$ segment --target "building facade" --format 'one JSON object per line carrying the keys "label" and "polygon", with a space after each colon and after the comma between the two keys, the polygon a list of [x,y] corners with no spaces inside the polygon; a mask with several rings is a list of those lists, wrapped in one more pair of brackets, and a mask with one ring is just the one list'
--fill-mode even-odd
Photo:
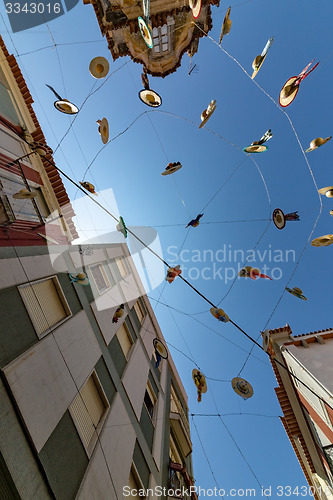
{"label": "building facade", "polygon": [[318,499],[331,499],[333,495],[333,370],[332,362],[333,352],[333,329],[326,330],[293,336],[290,326],[286,326],[269,332],[272,343],[272,354],[279,363],[271,357],[272,364],[279,386],[275,391],[284,415],[281,419],[289,439],[299,461],[314,497]]}
{"label": "building facade", "polygon": [[138,17],[143,15],[143,6],[142,1],[128,0],[83,0],[85,4],[92,3],[102,34],[106,37],[113,60],[123,56],[130,56],[132,60],[143,65],[147,72],[153,76],[164,77],[177,70],[181,63],[182,57],[186,51],[191,57],[197,52],[199,39],[212,29],[211,5],[219,6],[219,0],[203,0],[200,14],[197,20],[193,18],[192,11],[187,1],[181,0],[151,0],[149,21],[152,29],[153,47],[149,50],[141,35],[138,23]]}

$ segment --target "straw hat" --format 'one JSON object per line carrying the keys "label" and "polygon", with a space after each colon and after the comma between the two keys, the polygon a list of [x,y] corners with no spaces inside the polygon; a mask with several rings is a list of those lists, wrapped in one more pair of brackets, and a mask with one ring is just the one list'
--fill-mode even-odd
{"label": "straw hat", "polygon": [[165,171],[163,171],[161,175],[163,175],[163,176],[172,174],[177,171],[181,168],[182,168],[182,164],[179,162],[175,163],[169,163],[166,168]]}
{"label": "straw hat", "polygon": [[256,56],[252,64],[253,71],[254,70],[252,75],[251,78],[254,79],[262,65],[265,59],[267,54],[263,55],[265,56],[260,55]]}
{"label": "straw hat", "polygon": [[139,97],[141,101],[150,107],[157,107],[161,106],[162,102],[162,98],[154,91],[150,89],[144,89],[139,92]]}
{"label": "straw hat", "polygon": [[229,321],[230,320],[229,316],[225,313],[223,309],[211,308],[210,311],[213,316],[220,321],[225,323]]}
{"label": "straw hat", "polygon": [[307,298],[303,295],[303,291],[299,288],[298,287],[294,287],[291,289],[287,287],[285,287],[285,290],[289,292],[291,294],[303,300],[307,300]]}
{"label": "straw hat", "polygon": [[299,84],[292,86],[292,84],[296,81],[298,77],[294,76],[290,78],[289,78],[285,84],[284,85],[280,93],[279,100],[280,106],[282,107],[286,107],[290,105],[296,96],[299,89]]}
{"label": "straw hat", "polygon": [[265,352],[267,352],[269,347],[270,341],[270,337],[269,330],[266,329],[263,333],[262,331],[263,343],[263,348]]}
{"label": "straw hat", "polygon": [[232,22],[231,21],[229,18],[231,10],[231,7],[229,7],[224,19],[220,35],[219,43],[220,45],[223,38],[223,36],[228,35],[231,29]]}
{"label": "straw hat", "polygon": [[216,108],[216,100],[212,100],[208,106],[207,109],[202,112],[201,117],[201,124],[199,125],[199,129],[202,128],[211,116],[215,110]]}
{"label": "straw hat", "polygon": [[330,210],[330,215],[333,216],[333,210]]}
{"label": "straw hat", "polygon": [[202,1],[203,0],[189,0],[189,5],[192,10],[193,17],[195,18],[195,19],[199,17],[201,11]]}
{"label": "straw hat", "polygon": [[96,194],[94,185],[87,181],[83,181],[85,182],[79,182],[82,187],[92,194],[95,194],[97,197],[97,192]]}
{"label": "straw hat", "polygon": [[313,246],[317,247],[328,246],[332,244],[333,244],[333,236],[332,234],[328,234],[317,238],[312,241],[311,244]]}
{"label": "straw hat", "polygon": [[274,225],[279,229],[281,230],[282,229],[285,227],[286,223],[285,215],[281,209],[278,208],[273,211],[273,217],[272,217]]}
{"label": "straw hat", "polygon": [[47,145],[40,142],[35,142],[31,144],[30,145],[31,149],[32,149],[38,154],[41,156],[45,156],[48,154],[53,154],[53,150]]}
{"label": "straw hat", "polygon": [[76,274],[69,274],[71,281],[77,283],[81,285],[87,285],[89,284],[89,280],[86,274],[84,273],[80,273]]}
{"label": "straw hat", "polygon": [[66,99],[62,99],[55,102],[54,103],[55,108],[59,111],[63,113],[72,115],[78,113],[79,109],[77,106]]}
{"label": "straw hat", "polygon": [[163,343],[157,338],[154,338],[153,341],[153,345],[155,349],[161,357],[163,359],[167,359],[168,357],[168,353],[167,349]]}
{"label": "straw hat", "polygon": [[109,138],[109,127],[108,122],[106,118],[101,119],[103,120],[97,120],[96,124],[97,123],[99,124],[98,131],[101,136],[101,137],[103,144],[106,144],[108,142]]}
{"label": "straw hat", "polygon": [[320,137],[319,137],[315,139],[310,142],[310,148],[309,148],[304,152],[310,152],[325,144],[327,142],[333,137],[331,136],[324,139]]}
{"label": "straw hat", "polygon": [[329,187],[325,187],[318,190],[319,193],[325,195],[329,198],[333,198],[333,186],[327,186]]}
{"label": "straw hat", "polygon": [[106,58],[100,56],[93,59],[92,59],[90,63],[89,68],[90,73],[94,78],[99,79],[103,78],[108,74],[109,70],[109,63]]}
{"label": "straw hat", "polygon": [[36,197],[37,195],[37,193],[35,193],[27,189],[23,189],[13,195],[13,198],[18,199],[32,199]]}
{"label": "straw hat", "polygon": [[153,46],[153,40],[150,26],[148,26],[145,20],[140,16],[139,18],[138,16],[138,22],[141,34],[147,46],[151,49]]}
{"label": "straw hat", "polygon": [[253,389],[250,383],[244,379],[243,379],[239,377],[236,377],[232,379],[232,387],[235,392],[244,399],[247,399],[252,397],[254,393]]}
{"label": "straw hat", "polygon": [[251,144],[251,145],[244,148],[243,149],[244,152],[251,153],[258,153],[265,152],[268,148],[269,147],[263,144],[258,144],[258,141],[256,141]]}
{"label": "straw hat", "polygon": [[199,370],[195,369],[193,369],[192,372],[192,378],[197,388],[198,388],[198,385],[202,386],[201,387],[201,391],[202,393],[206,393],[207,391],[207,385],[205,377]]}

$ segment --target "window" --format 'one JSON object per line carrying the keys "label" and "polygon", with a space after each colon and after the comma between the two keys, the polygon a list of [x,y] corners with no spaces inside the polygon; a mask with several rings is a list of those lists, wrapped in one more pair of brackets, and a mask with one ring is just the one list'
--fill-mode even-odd
{"label": "window", "polygon": [[116,258],[115,261],[121,276],[121,277],[125,278],[124,277],[128,276],[129,273],[127,264],[125,261],[125,259],[120,258]]}
{"label": "window", "polygon": [[140,324],[142,324],[143,320],[145,316],[144,310],[143,309],[139,301],[137,301],[134,305],[134,309],[137,316]]}
{"label": "window", "polygon": [[130,498],[133,498],[139,500],[145,500],[146,496],[140,496],[139,494],[139,490],[143,490],[144,488],[136,470],[136,469],[133,464],[130,473],[128,483],[129,488],[131,493]]}
{"label": "window", "polygon": [[2,194],[3,185],[0,180],[0,225],[8,225],[15,221],[16,220],[15,216],[8,199],[6,195]]}
{"label": "window", "polygon": [[170,40],[171,26],[164,24],[162,27],[154,28],[152,33],[153,39],[153,50],[155,54],[157,54],[165,52],[170,52],[171,45]]}
{"label": "window", "polygon": [[125,356],[127,359],[130,350],[132,346],[134,343],[133,339],[130,333],[128,328],[124,322],[119,328],[116,333],[119,342]]}
{"label": "window", "polygon": [[90,270],[99,293],[103,293],[105,291],[109,288],[110,288],[110,283],[108,278],[101,264],[98,264],[90,266]]}
{"label": "window", "polygon": [[106,411],[109,406],[107,399],[100,384],[97,374],[93,372],[81,389],[69,408],[70,413],[83,443],[86,448],[91,448],[95,442],[94,437],[97,438],[95,432],[99,423],[105,415]]}
{"label": "window", "polygon": [[53,277],[22,285],[18,287],[20,293],[37,334],[40,338],[51,330],[52,327],[57,326],[67,318],[71,316],[71,312],[56,276]]}
{"label": "window", "polygon": [[153,420],[154,414],[154,410],[157,399],[155,395],[149,382],[148,383],[144,397],[144,403],[149,414],[152,420]]}

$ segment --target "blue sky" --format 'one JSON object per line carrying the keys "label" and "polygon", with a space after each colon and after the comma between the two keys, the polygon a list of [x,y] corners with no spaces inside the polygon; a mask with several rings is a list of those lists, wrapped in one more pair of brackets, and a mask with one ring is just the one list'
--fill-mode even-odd
{"label": "blue sky", "polygon": [[[95,121],[106,116],[109,122],[111,138],[129,129],[103,149],[90,167],[85,179],[93,183],[98,191],[112,188],[120,211],[128,226],[156,226],[165,260],[174,261],[173,253],[186,250],[176,261],[184,267],[183,275],[215,304],[222,300],[221,308],[255,340],[266,325],[273,329],[289,323],[295,335],[332,327],[330,275],[332,247],[313,248],[307,240],[332,232],[331,201],[322,196],[323,209],[319,219],[320,201],[316,188],[333,184],[330,163],[333,141],[304,156],[299,141],[305,151],[313,138],[332,136],[332,90],[333,55],[331,25],[333,6],[329,0],[299,2],[250,0],[212,7],[213,28],[208,37],[200,39],[199,49],[192,62],[199,70],[189,75],[189,58],[185,55],[177,72],[164,79],[150,77],[150,86],[163,97],[163,106],[152,111],[139,100],[141,66],[124,57],[112,62],[91,6],[80,3],[70,12],[46,25],[13,35],[2,7],[1,32],[9,51],[16,56],[35,102],[34,107],[49,145],[55,150],[73,119],[59,113],[53,107],[53,96],[46,83],[80,107],[90,93],[103,83],[93,79],[88,70],[90,59],[100,55],[110,58],[110,78],[85,103],[55,155],[56,164],[77,182],[83,180],[84,173],[102,146]],[[272,499],[277,485],[298,487],[307,484],[278,416],[282,414],[273,391],[277,384],[267,357],[256,346],[242,373],[255,389],[253,398],[245,402],[233,392],[230,381],[241,370],[252,343],[231,324],[220,324],[210,314],[208,305],[179,279],[172,284],[163,284],[149,293],[159,322],[188,394],[190,414],[231,414],[222,418],[261,484],[272,487]],[[193,418],[205,451],[192,424],[194,473],[197,485],[203,488],[259,488],[256,480],[219,417],[198,417]],[[287,79],[298,74],[313,58],[321,64],[301,84],[296,100],[283,112],[277,103],[280,90]],[[264,265],[280,279],[253,281],[249,279],[225,280],[242,265],[241,251],[247,256],[255,248],[257,261],[248,264],[263,269]],[[288,222],[283,231],[278,231],[269,220],[273,209],[279,207],[286,213],[299,210],[300,222]],[[267,152],[247,157],[242,148],[259,139],[268,128],[273,129]],[[191,375],[196,363],[206,375],[209,389],[198,404]],[[252,74],[251,64],[272,35],[274,42],[254,82],[241,68]],[[222,40],[222,47],[232,58],[217,46],[223,17],[231,4],[231,33]],[[216,110],[204,129],[198,130],[201,113],[213,98],[218,102]],[[170,177],[160,176],[167,162],[182,161],[183,168]],[[96,219],[85,230],[114,230],[115,222]],[[302,301],[283,291],[286,285],[301,287],[308,301]],[[185,229],[186,223],[203,210],[200,227]],[[72,201],[82,196],[72,184],[64,182]],[[239,251],[237,258],[223,260],[222,249]],[[102,197],[98,200],[107,206],[109,199]]]}

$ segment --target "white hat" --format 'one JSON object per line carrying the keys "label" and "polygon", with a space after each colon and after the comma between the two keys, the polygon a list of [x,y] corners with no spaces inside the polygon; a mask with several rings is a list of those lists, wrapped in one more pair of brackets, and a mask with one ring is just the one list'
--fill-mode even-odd
{"label": "white hat", "polygon": [[99,79],[103,78],[108,74],[109,70],[109,63],[106,58],[100,56],[93,59],[92,59],[89,66],[89,70],[91,74],[94,78]]}

